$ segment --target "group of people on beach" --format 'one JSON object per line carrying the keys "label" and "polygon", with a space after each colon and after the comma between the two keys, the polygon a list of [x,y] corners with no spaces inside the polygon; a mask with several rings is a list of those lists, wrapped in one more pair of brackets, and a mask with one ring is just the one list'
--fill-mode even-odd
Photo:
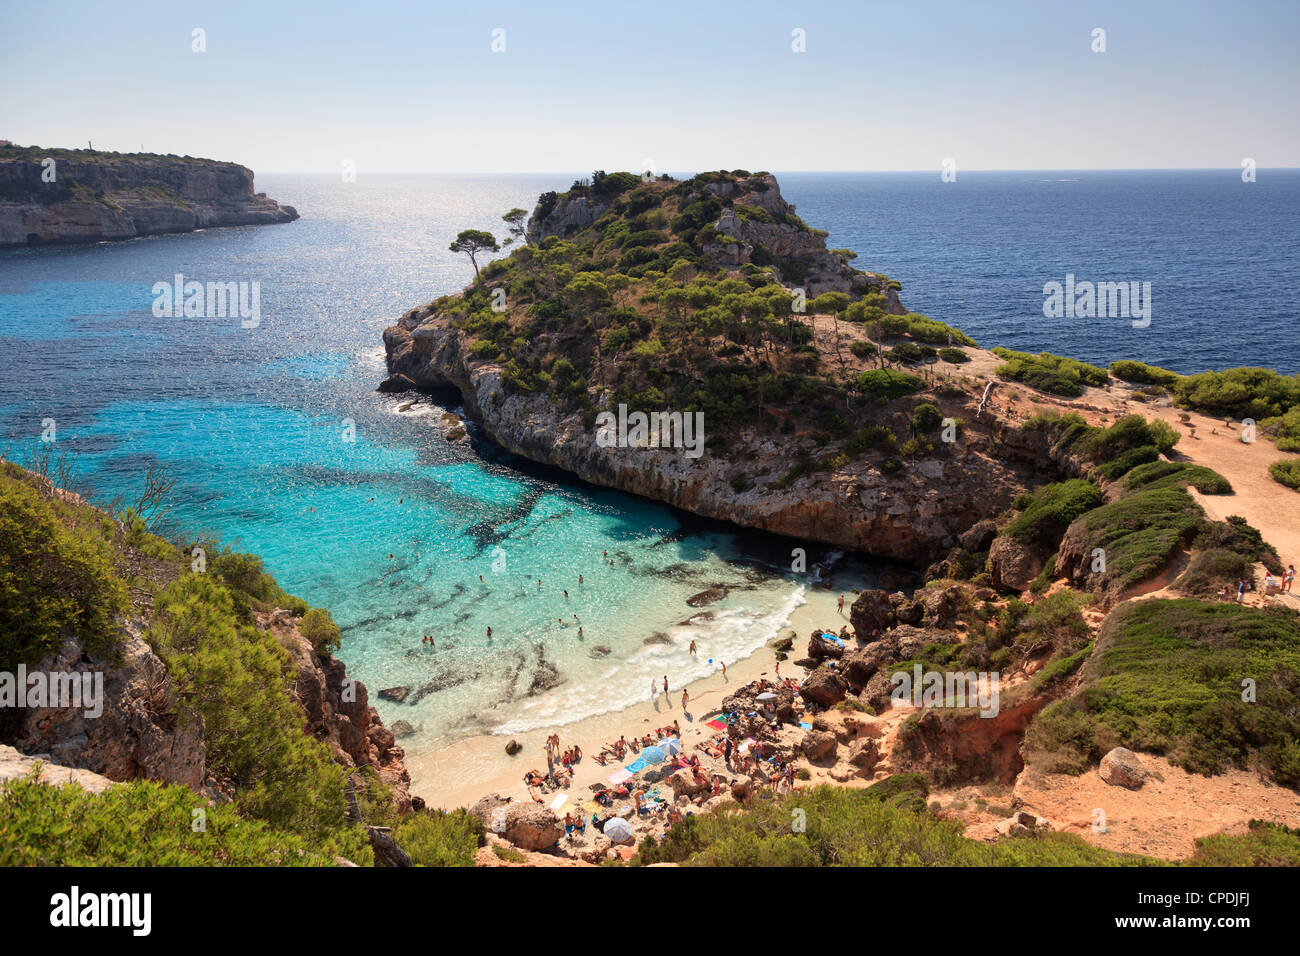
{"label": "group of people on beach", "polygon": [[678,721],[674,720],[671,725],[655,729],[655,736],[648,734],[643,735],[639,738],[635,737],[630,741],[624,736],[613,742],[605,744],[595,758],[598,763],[605,765],[611,757],[619,761],[623,760],[628,752],[637,753],[642,749],[653,745],[659,741],[669,737],[680,737],[680,729]]}

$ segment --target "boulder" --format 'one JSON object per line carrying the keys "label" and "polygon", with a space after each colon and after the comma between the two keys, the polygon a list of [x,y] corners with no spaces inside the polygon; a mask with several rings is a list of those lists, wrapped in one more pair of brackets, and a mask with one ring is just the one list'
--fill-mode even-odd
{"label": "boulder", "polygon": [[803,699],[823,707],[830,707],[844,699],[848,686],[844,678],[829,669],[819,668],[808,675],[798,689]]}
{"label": "boulder", "polygon": [[849,762],[863,772],[870,773],[874,768],[880,759],[879,747],[876,741],[870,738],[863,738],[853,742],[849,747]]}
{"label": "boulder", "polygon": [[494,793],[483,797],[469,809],[470,814],[479,820],[485,828],[493,832],[503,833],[506,819],[504,811],[512,805],[511,801]]}
{"label": "boulder", "polygon": [[1002,590],[1019,592],[1025,590],[1043,569],[1043,560],[1034,547],[1006,534],[994,538],[989,551],[989,572],[994,585]]}
{"label": "boulder", "polygon": [[523,748],[516,740],[512,739],[505,745],[505,751],[508,755],[513,756],[520,752]]}
{"label": "boulder", "polygon": [[814,761],[823,759],[834,754],[838,746],[838,742],[833,734],[815,729],[806,732],[799,744],[800,749],[809,759]]}
{"label": "boulder", "polygon": [[522,849],[536,851],[545,850],[552,846],[564,836],[564,829],[555,813],[545,806],[534,802],[524,803],[511,803],[505,812],[505,838]]}
{"label": "boulder", "polygon": [[807,652],[809,657],[818,660],[826,658],[840,659],[845,653],[845,647],[824,638],[819,630],[813,632],[810,638]]}
{"label": "boulder", "polygon": [[392,727],[392,731],[395,737],[400,738],[409,736],[415,733],[415,729],[408,721],[400,720],[395,721]]}
{"label": "boulder", "polygon": [[931,644],[951,644],[960,643],[957,634],[953,631],[929,627],[915,627],[902,625],[891,630],[889,636],[891,642],[896,642],[896,660],[911,660],[925,647]]}
{"label": "boulder", "polygon": [[722,599],[727,595],[728,589],[724,587],[712,587],[697,593],[688,598],[686,603],[690,606],[695,607],[703,607]]}
{"label": "boulder", "polygon": [[975,553],[986,551],[997,534],[996,523],[991,519],[982,519],[957,537],[962,549],[968,552]]}
{"label": "boulder", "polygon": [[416,384],[411,378],[404,374],[400,373],[388,376],[378,387],[378,391],[382,393],[398,393],[412,390],[416,388]]}
{"label": "boulder", "polygon": [[1152,774],[1141,762],[1135,753],[1125,748],[1114,748],[1101,759],[1099,766],[1099,774],[1102,780],[1109,785],[1122,787],[1133,790],[1140,789]]}
{"label": "boulder", "polygon": [[856,635],[864,641],[871,640],[873,632],[882,632],[895,623],[894,610],[887,592],[875,589],[862,591],[854,601],[850,608],[850,623]]}
{"label": "boulder", "polygon": [[921,602],[914,600],[910,601],[904,600],[897,603],[895,607],[895,617],[899,625],[906,625],[915,626],[921,624],[924,617],[925,609]]}
{"label": "boulder", "polygon": [[693,772],[686,769],[679,769],[668,778],[667,782],[672,789],[675,797],[687,796],[692,797],[710,789],[711,784],[706,777],[703,781],[697,781]]}
{"label": "boulder", "polygon": [[963,588],[955,587],[931,588],[924,591],[920,601],[924,609],[924,620],[926,624],[935,627],[946,627],[951,625],[960,611],[964,594]]}

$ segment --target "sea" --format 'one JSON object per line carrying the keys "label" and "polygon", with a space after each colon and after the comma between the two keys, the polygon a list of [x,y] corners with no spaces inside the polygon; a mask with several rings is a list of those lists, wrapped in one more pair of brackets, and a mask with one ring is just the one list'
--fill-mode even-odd
{"label": "sea", "polygon": [[[137,495],[146,466],[158,465],[176,481],[162,531],[257,553],[286,590],[331,611],[344,633],[340,655],[390,723],[403,718],[416,730],[406,749],[431,750],[466,734],[522,732],[615,711],[647,697],[647,681],[670,672],[675,688],[746,656],[779,634],[813,587],[897,581],[897,567],[693,518],[659,504],[583,483],[507,454],[484,440],[448,444],[437,420],[446,407],[374,391],[385,375],[381,333],[405,311],[467,284],[473,267],[447,245],[465,227],[504,233],[500,215],[569,185],[578,174],[357,176],[263,174],[256,186],[303,216],[289,225],[214,229],[121,242],[0,251],[0,453],[28,462],[44,433],[100,501]],[[829,230],[828,246],[856,251],[856,266],[898,279],[906,306],[956,326],[986,346],[1056,352],[1098,363],[1134,357],[1183,372],[1247,364],[1300,372],[1294,292],[1300,264],[1300,171],[1260,170],[1253,184],[1230,171],[960,173],[954,183],[931,174],[777,173],[783,192],[809,225]],[[1125,318],[1046,319],[1043,286],[1069,274],[1079,280],[1151,283],[1152,321],[1141,329]],[[184,281],[258,283],[260,319],[160,317],[155,285]],[[686,599],[710,587],[726,595],[700,609]],[[375,690],[409,687],[404,704],[377,699]],[[808,548],[808,572],[790,569],[796,547]]]}

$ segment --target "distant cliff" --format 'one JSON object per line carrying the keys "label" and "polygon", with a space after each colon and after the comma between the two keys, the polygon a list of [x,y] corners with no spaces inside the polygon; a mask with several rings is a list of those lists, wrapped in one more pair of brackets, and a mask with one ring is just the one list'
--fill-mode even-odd
{"label": "distant cliff", "polygon": [[250,169],[233,163],[185,157],[53,149],[0,145],[0,247],[128,239],[144,235],[184,232],[206,227],[284,223],[298,219],[297,211],[253,191],[254,174]]}

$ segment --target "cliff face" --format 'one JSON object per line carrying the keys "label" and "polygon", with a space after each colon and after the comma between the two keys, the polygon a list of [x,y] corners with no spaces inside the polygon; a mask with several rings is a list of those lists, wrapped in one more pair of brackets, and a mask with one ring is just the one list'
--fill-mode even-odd
{"label": "cliff face", "polygon": [[[253,192],[253,171],[237,164],[202,160],[127,154],[77,152],[0,146],[0,247],[128,239],[144,235],[181,232],[216,226],[286,223],[299,218],[295,209]],[[53,182],[43,182],[43,157],[53,160]]]}
{"label": "cliff face", "polygon": [[[788,445],[748,427],[728,436],[732,441],[725,458],[709,452],[691,460],[679,449],[600,447],[581,415],[540,394],[513,392],[503,383],[502,368],[494,362],[477,360],[468,354],[464,333],[446,317],[416,310],[384,333],[390,377],[384,390],[457,388],[469,414],[496,443],[529,459],[564,469],[587,481],[664,502],[693,513],[783,535],[923,564],[955,546],[959,534],[983,518],[998,513],[1029,485],[1042,458],[1028,449],[1006,460],[956,448],[944,455],[914,462],[902,471],[887,473],[871,460],[852,461],[836,471],[809,473],[780,491],[769,485],[738,491],[746,475],[787,473],[792,463]],[[980,425],[971,421],[967,432],[976,437]]]}

